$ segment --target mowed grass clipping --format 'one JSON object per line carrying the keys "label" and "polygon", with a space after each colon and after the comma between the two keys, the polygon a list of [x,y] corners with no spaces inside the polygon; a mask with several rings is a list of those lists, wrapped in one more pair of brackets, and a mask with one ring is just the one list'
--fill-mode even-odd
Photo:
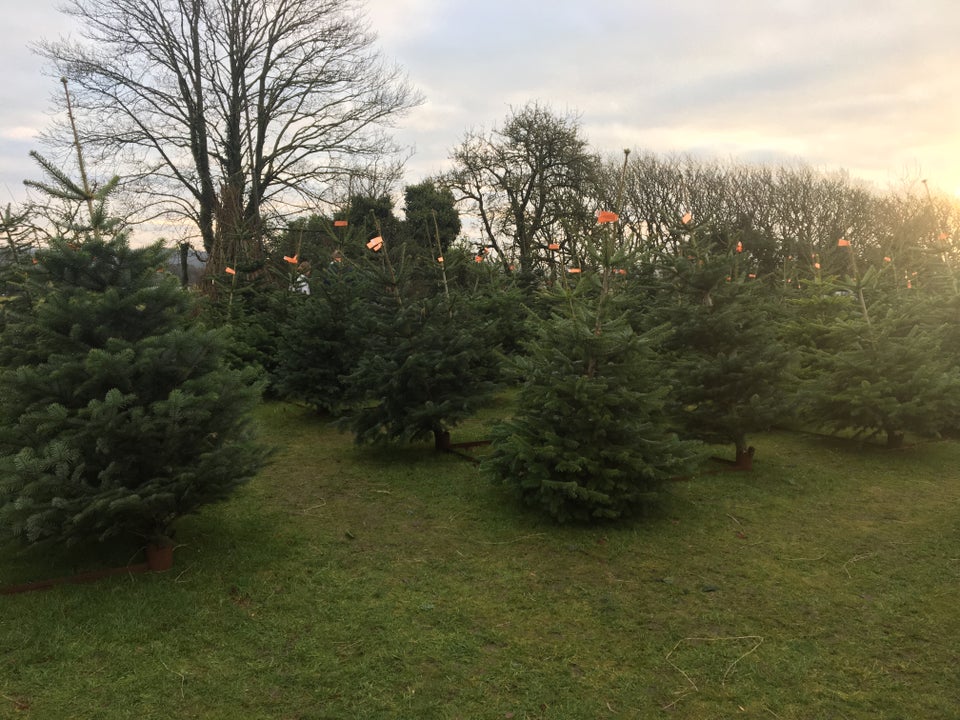
{"label": "mowed grass clipping", "polygon": [[[659,506],[635,521],[597,527],[559,526],[519,507],[511,494],[482,478],[475,464],[425,445],[396,449],[358,447],[301,407],[270,403],[259,413],[265,436],[281,448],[273,464],[233,499],[180,522],[173,571],[132,575],[22,595],[0,596],[0,718],[66,718],[503,719],[540,718],[957,718],[960,700],[960,444],[944,441],[893,452],[799,434],[773,433],[751,439],[757,450],[754,473],[710,473],[669,485]],[[2,584],[60,576],[95,564],[88,548],[60,557],[37,553],[19,555],[3,550]],[[454,441],[480,438],[500,407],[455,433]],[[107,556],[124,565],[137,548],[116,547]]]}

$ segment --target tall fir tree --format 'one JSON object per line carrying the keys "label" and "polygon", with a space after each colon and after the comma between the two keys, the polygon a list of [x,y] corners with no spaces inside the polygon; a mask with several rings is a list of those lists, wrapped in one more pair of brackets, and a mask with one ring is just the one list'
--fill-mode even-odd
{"label": "tall fir tree", "polygon": [[50,243],[27,273],[28,305],[7,320],[0,336],[0,523],[5,533],[28,543],[69,543],[90,538],[140,537],[150,543],[168,542],[178,518],[212,502],[225,499],[264,465],[269,451],[256,441],[249,413],[259,400],[259,389],[248,372],[230,370],[223,364],[228,342],[224,331],[207,329],[196,321],[193,300],[164,269],[169,254],[160,243],[132,249],[126,233],[104,211],[94,210],[89,223]]}
{"label": "tall fir tree", "polygon": [[424,245],[431,249],[439,244],[438,252],[446,253],[461,231],[462,225],[452,192],[447,188],[438,188],[433,180],[426,180],[418,184],[407,186],[404,191],[405,202],[403,228],[407,241]]}

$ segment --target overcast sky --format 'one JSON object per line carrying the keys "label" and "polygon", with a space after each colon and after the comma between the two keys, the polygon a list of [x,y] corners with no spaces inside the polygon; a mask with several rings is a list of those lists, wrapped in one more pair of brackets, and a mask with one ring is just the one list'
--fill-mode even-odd
{"label": "overcast sky", "polygon": [[[367,0],[368,16],[384,54],[404,67],[427,101],[400,121],[395,137],[416,151],[406,167],[408,183],[445,169],[448,155],[468,129],[500,126],[511,109],[535,100],[560,113],[575,113],[593,149],[616,154],[626,147],[662,153],[695,153],[724,160],[782,162],[804,161],[821,170],[842,169],[882,186],[927,178],[931,186],[953,194],[960,189],[960,2],[947,0]],[[70,31],[70,21],[55,10],[59,0],[0,0],[4,19],[0,40],[0,182],[1,204],[23,198],[22,178],[40,176],[26,153],[39,148],[34,135],[49,123],[50,98],[60,83],[42,74],[42,64],[26,44]]]}

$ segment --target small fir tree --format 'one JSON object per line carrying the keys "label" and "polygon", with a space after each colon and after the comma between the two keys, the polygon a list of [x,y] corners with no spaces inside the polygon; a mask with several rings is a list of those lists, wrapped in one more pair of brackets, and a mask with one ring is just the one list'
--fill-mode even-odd
{"label": "small fir tree", "polygon": [[493,395],[500,357],[492,340],[496,320],[476,310],[470,294],[449,286],[443,265],[433,253],[433,279],[419,271],[415,274],[409,270],[424,267],[427,260],[413,248],[403,248],[397,253],[409,266],[394,267],[386,246],[377,257],[383,264],[381,273],[373,273],[365,285],[368,291],[356,318],[362,343],[355,368],[345,379],[351,406],[339,426],[354,432],[357,442],[414,441],[432,436],[438,450],[448,448],[450,429],[471,415]]}
{"label": "small fir tree", "polygon": [[159,243],[139,249],[130,248],[126,234],[102,223],[93,232],[77,231],[71,238],[54,240],[29,273],[30,308],[3,327],[0,351],[0,526],[10,535],[29,543],[137,536],[157,544],[170,538],[177,518],[228,496],[262,467],[268,454],[255,440],[248,414],[259,398],[249,373],[225,368],[226,336],[222,330],[208,330],[193,320],[193,302],[174,277],[162,272],[168,253]]}
{"label": "small fir tree", "polygon": [[363,342],[360,332],[364,324],[361,316],[367,306],[361,301],[363,277],[348,260],[341,258],[315,270],[310,295],[295,293],[279,343],[276,388],[282,397],[314,407],[319,411],[338,414],[344,409],[347,387],[343,378],[355,370]]}
{"label": "small fir tree", "polygon": [[957,427],[960,419],[960,369],[953,354],[945,350],[952,338],[950,324],[938,322],[942,317],[928,298],[883,287],[882,271],[869,270],[861,280],[823,282],[815,285],[801,302],[806,307],[826,306],[830,312],[807,312],[801,324],[802,382],[800,395],[804,417],[810,424],[835,430],[849,429],[867,438],[882,435],[888,448],[901,447],[907,431],[930,437]]}
{"label": "small fir tree", "polygon": [[693,232],[679,254],[668,258],[663,276],[667,283],[655,306],[654,319],[669,324],[673,331],[662,347],[672,368],[674,388],[671,409],[682,435],[711,443],[734,443],[736,467],[751,469],[753,450],[748,443],[749,434],[767,429],[774,423],[786,420],[790,414],[784,381],[789,368],[789,349],[780,337],[780,304],[777,290],[757,279],[749,264],[752,260],[742,243],[701,228]]}
{"label": "small fir tree", "polygon": [[198,308],[202,322],[212,327],[223,327],[229,330],[225,359],[230,367],[238,369],[254,369],[262,381],[265,393],[270,397],[277,392],[279,347],[282,335],[297,299],[285,284],[286,278],[277,274],[260,273],[256,275],[247,274],[241,267],[235,276],[225,274],[225,278],[216,281],[221,287],[220,291],[199,297]]}
{"label": "small fir tree", "polygon": [[[559,521],[589,521],[618,518],[633,513],[652,501],[665,479],[691,473],[697,458],[696,445],[680,441],[666,423],[665,407],[668,391],[655,350],[662,332],[637,333],[624,317],[611,317],[597,325],[593,318],[559,313],[537,325],[535,338],[527,344],[527,355],[515,360],[518,373],[524,378],[517,398],[518,410],[514,417],[494,427],[492,451],[484,461],[484,468],[498,481],[512,486],[526,503],[537,507]],[[557,304],[572,302],[580,310],[590,305],[586,299],[557,297]]]}
{"label": "small fir tree", "polygon": [[[665,331],[661,328],[639,332],[629,321],[622,277],[616,270],[633,264],[625,249],[617,249],[610,226],[583,244],[586,262],[570,285],[548,295],[555,309],[551,317],[537,324],[525,355],[515,362],[522,379],[516,416],[494,427],[492,450],[483,465],[496,481],[512,486],[526,503],[540,508],[558,521],[593,521],[628,516],[650,502],[665,479],[691,473],[698,458],[696,443],[681,441],[668,426],[664,411],[669,387],[655,350]],[[617,220],[613,213],[601,213],[600,221]]]}

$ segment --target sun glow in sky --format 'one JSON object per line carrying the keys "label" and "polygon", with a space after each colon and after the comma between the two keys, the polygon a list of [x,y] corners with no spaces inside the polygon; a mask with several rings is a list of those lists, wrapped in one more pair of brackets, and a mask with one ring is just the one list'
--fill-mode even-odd
{"label": "sun glow in sky", "polygon": [[[597,151],[615,155],[624,148],[661,153],[687,153],[737,162],[806,163],[825,172],[841,169],[881,187],[918,184],[925,177],[933,190],[956,194],[960,187],[960,47],[960,4],[952,0],[922,0],[914,4],[892,0],[648,0],[556,0],[549,4],[536,0],[368,0],[366,13],[384,54],[404,68],[427,102],[396,122],[395,137],[414,152],[407,163],[407,183],[444,170],[449,154],[467,130],[495,127],[515,108],[535,100],[558,112],[578,114],[585,135]],[[0,64],[6,71],[0,88],[0,187],[5,203],[23,198],[22,178],[39,176],[27,152],[40,148],[35,136],[49,125],[50,98],[61,89],[56,78],[41,74],[41,61],[30,53],[26,44],[70,32],[72,20],[55,11],[60,0],[38,0],[27,5],[6,0],[0,48]]]}

